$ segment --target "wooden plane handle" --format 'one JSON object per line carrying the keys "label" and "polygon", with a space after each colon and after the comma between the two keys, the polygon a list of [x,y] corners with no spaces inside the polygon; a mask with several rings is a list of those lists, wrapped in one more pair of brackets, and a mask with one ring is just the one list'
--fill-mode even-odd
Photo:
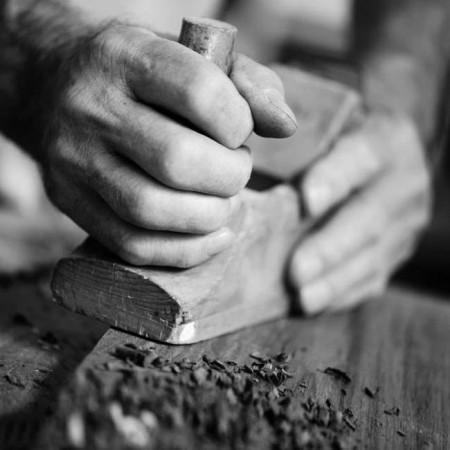
{"label": "wooden plane handle", "polygon": [[229,74],[231,67],[233,49],[237,33],[237,28],[225,22],[204,18],[183,18],[182,27],[179,40],[181,44],[200,54],[217,65],[224,73]]}

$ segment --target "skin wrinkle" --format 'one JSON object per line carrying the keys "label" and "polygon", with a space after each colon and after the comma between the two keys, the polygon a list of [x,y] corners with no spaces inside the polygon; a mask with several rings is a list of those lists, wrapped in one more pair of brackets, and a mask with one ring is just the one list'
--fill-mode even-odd
{"label": "skin wrinkle", "polygon": [[[40,21],[41,17],[40,14],[45,10],[45,14],[54,14],[60,12],[64,10],[64,7],[60,10],[51,10],[47,8],[44,10],[40,10],[37,14],[36,24],[32,24],[34,28],[32,28],[33,32],[38,33],[31,38],[29,36],[25,37],[22,35],[19,37],[24,39],[24,43],[22,45],[22,49],[26,51],[30,48],[30,53],[24,56],[29,59],[35,69],[45,69],[47,73],[54,73],[48,70],[49,67],[53,67],[52,64],[57,66],[67,61],[67,53],[72,53],[80,46],[84,48],[88,48],[92,45],[92,41],[82,39],[86,39],[82,36],[91,25],[87,22],[82,28],[80,36],[76,35],[75,40],[77,41],[76,45],[72,48],[72,43],[68,42],[69,40],[69,36],[65,36],[61,41],[55,40],[58,44],[57,48],[54,53],[51,49],[43,53],[52,57],[52,61],[41,59],[34,61],[33,58],[36,54],[35,50],[29,46],[33,46],[33,40],[39,41],[39,34],[47,31]],[[395,22],[387,20],[380,29],[383,33],[380,33],[380,40],[377,42],[387,46],[383,47],[377,44],[376,49],[375,47],[371,49],[372,51],[370,55],[365,55],[364,63],[366,63],[364,76],[370,76],[370,70],[374,70],[376,73],[377,65],[382,58],[386,55],[385,49],[391,44],[393,45],[390,47],[395,49],[396,52],[395,57],[398,52],[397,48],[401,50],[401,47],[395,42],[391,42],[391,40],[400,39],[399,34],[394,34],[390,35],[388,32],[392,26],[393,22],[395,26],[391,30],[396,27],[400,27],[400,22],[395,21]],[[84,139],[84,143],[87,144],[87,149],[93,145],[97,145],[103,148],[102,146],[105,146],[105,137],[100,135],[98,140],[95,142],[95,132],[97,128],[88,129],[90,128],[83,129],[83,125],[80,125],[80,129],[74,131],[79,138]],[[383,189],[378,189],[378,190],[374,187],[375,183],[371,183],[363,184],[358,190],[359,193],[370,191],[374,195],[366,197],[367,201],[372,201],[372,208],[379,208],[378,216],[386,214],[384,210],[385,206],[380,201],[376,199],[376,193],[380,194],[380,192],[383,193]],[[391,67],[396,67],[392,61],[395,62],[396,58],[387,61],[387,65],[389,70],[383,71],[379,85],[381,88],[395,92],[395,89],[392,89],[391,79],[386,77],[392,73],[396,74]],[[119,234],[121,229],[119,224],[122,224],[118,217],[114,216],[112,212],[108,210],[109,206],[105,207],[104,216],[101,216],[101,212],[95,211],[96,215],[92,217],[94,217],[97,222],[104,223],[106,219],[109,224],[109,216],[112,216],[118,225],[115,231],[116,235]],[[41,90],[41,92],[31,92],[32,95],[25,100],[30,102],[30,99],[37,105],[43,104],[42,98],[45,98],[45,89],[42,91],[40,84],[40,80],[35,80],[37,81],[35,91]],[[404,81],[405,86],[413,85],[414,87],[416,82],[417,83],[420,78],[417,74],[421,74],[421,70],[411,70],[407,67],[407,72]],[[402,14],[406,14],[406,18],[411,10],[408,8],[412,8],[418,5],[418,0],[411,0],[407,3],[403,2],[400,3],[396,0],[392,1],[388,6],[392,3],[395,3],[398,7],[398,5],[402,5]],[[426,98],[422,101],[412,102],[412,105],[420,105],[424,104],[424,108],[427,107],[433,108],[434,106],[427,102],[432,102],[436,100],[436,98],[431,96]],[[34,7],[39,4],[43,4],[40,2],[33,2],[28,5],[27,16],[26,20],[31,21],[33,20],[33,9],[30,5]],[[349,214],[347,216],[347,221],[351,223],[357,220],[359,216],[358,212],[358,208],[354,208],[353,215]],[[409,157],[414,158],[416,157],[414,152],[421,152],[420,145],[416,148],[412,148],[409,153],[404,153],[403,157],[405,158]],[[346,201],[348,199],[340,199],[339,210],[344,211],[352,205]],[[420,29],[418,30],[411,30],[415,33],[412,37],[412,41],[419,38],[414,35],[417,34],[417,36],[425,36],[428,30]],[[39,120],[44,120],[39,113],[43,111],[36,110],[32,110],[28,115],[28,117],[33,117],[33,114],[36,114]],[[416,47],[412,46],[411,49],[412,53],[410,53],[414,59],[416,55],[414,54],[416,48],[421,51],[425,48],[419,45]],[[385,141],[381,140],[377,141],[377,145],[383,145],[390,142],[390,136],[385,136]],[[398,164],[400,162],[400,158],[393,159],[387,158],[389,164],[394,165]],[[438,91],[440,86],[432,84],[434,85],[430,86],[430,90],[432,90],[435,96]],[[426,94],[425,90],[421,89],[417,89],[414,94],[420,96]],[[402,191],[398,192],[399,195],[398,200],[403,202],[404,198],[403,195],[406,195],[408,193]],[[59,24],[62,32],[66,32],[61,25],[62,18],[60,17],[53,23]],[[398,174],[392,170],[386,170],[386,174],[388,174],[394,178]],[[128,230],[134,230],[131,232],[136,232],[136,229],[132,226],[128,224],[124,224]],[[367,105],[370,108],[372,105],[371,98],[366,97]],[[65,122],[65,125],[73,121],[78,122],[76,116]],[[71,189],[62,185],[60,187],[64,192],[68,192]],[[92,195],[92,200],[94,206],[96,199],[95,197],[95,193],[89,193],[89,195]],[[394,144],[392,144],[391,153],[394,154],[397,150]],[[81,151],[80,157],[88,160],[89,156],[85,155]],[[77,33],[77,30],[73,30],[70,26],[66,28],[71,32],[69,33]],[[432,30],[433,40],[436,39],[437,33],[435,30]],[[95,26],[94,29],[96,30],[89,30],[88,33],[91,36],[97,30]],[[328,227],[332,222],[325,221],[323,226]],[[108,67],[106,68],[108,76],[106,78],[104,75],[104,79],[109,79],[110,74]],[[398,130],[393,130],[391,134],[395,136],[395,133],[400,132],[400,126]],[[90,223],[91,224],[87,224],[94,229],[98,225]],[[18,0],[4,0],[11,4],[11,2],[18,2]],[[57,5],[59,2],[52,0],[51,5]],[[428,48],[434,51],[437,51],[431,44]],[[332,215],[330,220],[334,220],[338,215]],[[239,177],[235,170],[231,170],[236,177]],[[380,60],[372,59],[372,57],[376,58],[377,55],[380,56]],[[430,79],[434,81],[439,79],[432,76]],[[51,85],[50,81],[47,81],[47,85],[45,85],[47,90],[50,83]],[[103,61],[106,67],[110,62],[108,61]],[[259,116],[256,113],[251,115],[255,118]],[[130,152],[129,146],[123,151]],[[388,193],[389,198],[394,191],[389,192],[387,189]],[[53,22],[51,17],[48,19],[50,24]],[[381,220],[380,217],[375,217],[374,221],[377,220]],[[409,114],[409,111],[399,111],[404,113]],[[235,164],[238,164],[238,160],[234,158]],[[152,50],[151,48],[147,51],[151,54]],[[140,34],[135,30],[133,30],[133,33]],[[421,167],[417,166],[418,172],[420,172],[420,168]],[[95,124],[92,125],[96,127],[100,125],[94,123]],[[56,130],[56,134],[63,130]],[[108,35],[105,31],[102,36]],[[412,176],[415,174],[411,171],[410,176]],[[149,95],[154,95],[152,90]],[[349,227],[344,222],[344,227]],[[361,209],[365,205],[360,204]],[[80,218],[80,220],[87,220],[84,218]],[[69,46],[66,48],[62,48],[66,45]],[[271,120],[267,120],[268,123],[271,123]],[[380,222],[383,223],[389,224],[389,222]],[[75,16],[71,16],[68,20],[73,20],[70,18]],[[151,85],[153,89],[156,85]],[[103,230],[98,230],[100,234]],[[123,32],[124,37],[125,36],[126,32]],[[249,96],[251,92],[247,91]],[[51,3],[46,3],[44,4],[48,5]],[[407,7],[404,5],[412,5]],[[54,32],[53,28],[50,32]],[[407,36],[408,40],[411,36]],[[386,106],[388,107],[391,105],[387,104]],[[60,118],[64,120],[68,118]],[[344,160],[341,164],[345,164]],[[59,123],[59,126],[64,126]],[[403,178],[399,177],[400,181]],[[315,230],[316,233],[320,230]],[[150,145],[150,152],[152,149]],[[202,104],[201,107],[205,107]],[[136,141],[140,141],[137,138]],[[221,176],[224,174],[218,174]],[[241,173],[240,176],[243,178]],[[146,41],[144,39],[142,42]],[[401,75],[400,73],[396,75]],[[75,151],[77,149],[74,147]],[[82,187],[80,185],[80,190]],[[384,193],[386,196],[386,191]],[[332,207],[336,205],[331,205]],[[140,233],[143,232],[139,230]],[[51,45],[51,42],[48,44]],[[429,23],[425,21],[427,24]],[[411,79],[409,78],[411,75]],[[67,40],[64,42],[62,41]],[[398,12],[394,10],[397,13]],[[256,74],[256,68],[255,71]],[[125,135],[124,138],[125,141]],[[70,202],[70,196],[69,199]]]}
{"label": "skin wrinkle", "polygon": [[[417,208],[410,208],[417,202],[423,202],[426,197],[424,197],[422,183],[426,182],[427,177],[422,177],[423,181],[418,183],[413,179],[406,177],[407,184],[401,182],[402,188],[402,192],[406,196],[404,201],[401,197],[396,199],[398,203],[393,204],[391,209],[394,214],[385,225],[381,224],[375,220],[369,220],[370,224],[378,224],[373,233],[374,240],[368,246],[376,247],[383,244],[385,237],[389,238],[389,233],[383,233],[383,230],[391,229],[389,223],[396,223],[400,218],[400,223],[407,217],[410,210],[415,211]],[[361,248],[355,248],[353,252],[349,252],[349,250],[340,250],[335,246],[342,241],[342,232],[334,237],[330,235],[326,242],[321,236],[321,231],[319,230],[314,238],[317,242],[321,242],[327,251],[331,248],[336,247],[335,258],[327,263],[323,264],[326,273],[333,270],[334,266],[339,266],[339,261],[348,259],[362,251],[365,246]],[[412,234],[411,243],[411,247],[406,250],[406,254],[410,254],[416,232],[411,232],[413,229],[424,225],[427,214],[427,210],[423,211],[419,207],[419,214],[415,214],[412,219],[418,216],[418,220],[414,225],[414,221],[409,225],[402,223],[402,232],[407,235]],[[306,242],[301,249],[306,259]],[[383,211],[386,206],[380,205],[378,210]],[[367,199],[361,204],[372,204]],[[377,182],[382,185],[384,184],[382,179]],[[358,229],[357,222],[352,226]],[[350,232],[350,235],[354,236],[354,232]],[[367,232],[367,226],[363,229]],[[398,208],[399,203],[402,207]],[[407,185],[411,186],[410,190]]]}
{"label": "skin wrinkle", "polygon": [[[381,284],[382,279],[387,266],[394,268],[401,262],[409,257],[414,247],[414,237],[405,237],[404,227],[398,227],[394,234],[399,234],[400,238],[390,239],[388,235],[383,240],[380,236],[380,241],[391,240],[394,244],[394,246],[385,243],[382,246],[372,245],[367,246],[365,252],[380,256],[369,258],[373,261],[379,261],[372,266],[368,267],[369,272],[365,272],[359,273],[360,279],[355,280],[351,277],[344,277],[345,270],[339,268],[337,272],[341,274],[339,280],[347,280],[347,284],[341,289],[336,290],[330,284],[329,291],[335,293],[331,296],[337,300],[342,296],[346,298],[352,295],[352,291],[356,291],[358,287],[364,288],[365,283],[371,285],[374,278],[379,278],[380,282],[375,284]],[[360,257],[360,253],[358,252],[346,256],[346,266],[351,265],[354,259]],[[324,282],[330,283],[328,276],[337,276],[331,268],[324,273]],[[389,251],[382,252],[378,251],[384,248]],[[331,304],[327,308],[336,309],[340,308],[333,308]],[[344,298],[343,306],[347,304]]]}

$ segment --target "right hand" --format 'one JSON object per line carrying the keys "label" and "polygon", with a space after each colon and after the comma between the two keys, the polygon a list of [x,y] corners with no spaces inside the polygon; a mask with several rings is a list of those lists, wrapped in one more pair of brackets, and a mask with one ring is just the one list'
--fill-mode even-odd
{"label": "right hand", "polygon": [[254,128],[274,137],[288,136],[296,130],[295,118],[285,103],[281,81],[272,71],[242,56],[235,56],[230,78],[201,56],[177,43],[157,36],[147,29],[136,26],[112,24],[82,45],[52,82],[52,98],[50,102],[43,160],[47,189],[55,204],[101,243],[128,262],[137,265],[160,265],[188,267],[201,263],[232,244],[233,234],[226,226],[228,220],[239,205],[239,192],[247,183],[251,170],[251,158],[248,148],[242,146]]}

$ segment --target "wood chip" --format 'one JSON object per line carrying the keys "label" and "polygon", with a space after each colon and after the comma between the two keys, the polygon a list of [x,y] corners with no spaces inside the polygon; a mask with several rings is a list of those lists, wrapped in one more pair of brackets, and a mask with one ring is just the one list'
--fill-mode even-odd
{"label": "wood chip", "polygon": [[388,415],[392,415],[399,416],[400,414],[400,409],[397,407],[391,407],[393,408],[383,410],[385,411],[383,412]]}
{"label": "wood chip", "polygon": [[[117,348],[113,355],[117,358],[106,364],[124,368],[109,376],[111,385],[105,383],[104,365],[101,370],[89,369],[83,381],[72,393],[74,397],[67,405],[68,409],[63,415],[62,425],[69,421],[74,408],[81,413],[81,419],[86,427],[83,448],[105,450],[113,448],[135,448],[128,439],[137,436],[122,432],[129,424],[133,424],[133,430],[151,438],[146,443],[146,448],[153,450],[179,448],[194,450],[198,448],[270,448],[285,450],[293,448],[337,448],[348,450],[355,448],[355,441],[352,433],[356,428],[350,413],[335,409],[330,399],[324,404],[310,397],[303,401],[293,396],[290,381],[292,375],[287,364],[289,356],[283,352],[271,358],[256,353],[251,355],[252,365],[214,359],[204,355],[201,361],[167,361],[154,354],[154,361],[159,358],[159,366],[142,367],[144,358],[151,352],[128,345]],[[153,417],[151,434],[141,418],[149,414]],[[111,410],[115,419],[111,423]]]}
{"label": "wood chip", "polygon": [[349,375],[344,371],[333,367],[328,367],[322,372],[324,373],[331,376],[337,380],[347,384],[351,383],[351,379]]}
{"label": "wood chip", "polygon": [[363,391],[368,397],[372,398],[372,399],[377,397],[380,391],[380,387],[378,387],[374,390],[373,390],[366,386]]}

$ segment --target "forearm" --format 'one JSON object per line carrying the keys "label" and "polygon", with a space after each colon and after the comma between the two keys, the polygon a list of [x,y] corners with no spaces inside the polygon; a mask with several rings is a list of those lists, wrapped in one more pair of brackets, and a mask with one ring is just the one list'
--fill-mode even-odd
{"label": "forearm", "polygon": [[362,83],[363,95],[369,108],[385,108],[405,114],[413,120],[424,142],[429,144],[436,133],[437,114],[445,79],[449,57],[450,41],[450,9],[447,0],[393,0],[387,7],[388,11],[377,31],[377,39],[362,56],[363,70]]}
{"label": "forearm", "polygon": [[78,44],[93,33],[94,27],[83,17],[63,0],[2,0],[0,4],[0,46],[2,50],[0,57],[0,130],[18,143],[31,154],[38,157],[40,143],[37,134],[42,134],[43,119],[52,89],[50,78],[52,74],[61,69]]}

